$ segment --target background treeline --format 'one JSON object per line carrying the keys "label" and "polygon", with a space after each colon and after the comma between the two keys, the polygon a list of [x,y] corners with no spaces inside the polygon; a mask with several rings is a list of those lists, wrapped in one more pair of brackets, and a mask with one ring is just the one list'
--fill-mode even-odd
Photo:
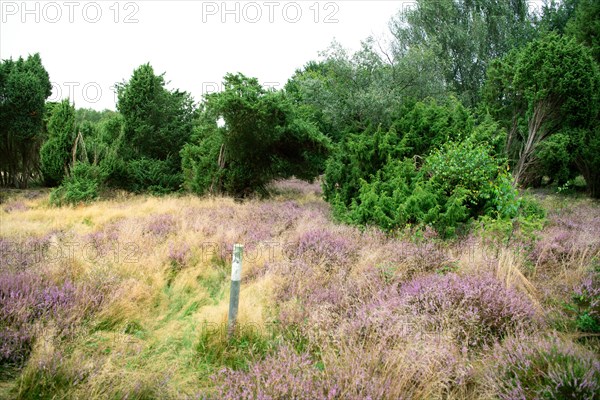
{"label": "background treeline", "polygon": [[452,235],[475,219],[484,218],[494,221],[525,221],[540,211],[517,193],[516,187],[552,186],[565,190],[581,184],[593,197],[600,198],[600,3],[593,0],[569,0],[546,3],[541,13],[531,14],[525,0],[417,0],[418,8],[390,20],[390,36],[385,42],[369,37],[353,55],[334,42],[320,57],[297,70],[282,90],[266,90],[257,80],[238,73],[225,75],[223,91],[205,96],[198,105],[187,92],[168,89],[166,79],[146,63],[135,70],[129,80],[117,85],[117,112],[76,109],[69,102],[45,103],[52,89],[39,55],[17,60],[4,60],[0,66],[0,177],[2,186],[26,187],[32,181],[55,187],[50,198],[55,204],[85,202],[98,197],[105,187],[160,194],[186,190],[200,194],[227,194],[239,197],[268,193],[267,184],[274,179],[296,176],[309,181],[323,174],[324,193],[338,218],[351,223],[372,224],[391,230],[410,224],[434,226],[443,235]]}

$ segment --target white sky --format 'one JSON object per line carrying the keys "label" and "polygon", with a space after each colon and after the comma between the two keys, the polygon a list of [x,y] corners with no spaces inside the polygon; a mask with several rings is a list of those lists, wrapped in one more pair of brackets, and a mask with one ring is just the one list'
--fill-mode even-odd
{"label": "white sky", "polygon": [[198,102],[204,92],[214,90],[227,72],[240,72],[257,78],[264,84],[281,88],[297,68],[318,57],[318,52],[327,48],[334,38],[346,48],[356,51],[362,40],[371,35],[378,37],[387,36],[389,19],[399,11],[411,6],[412,1],[371,1],[367,0],[321,1],[311,0],[283,1],[168,1],[164,0],[126,1],[12,1],[0,0],[0,59],[15,58],[39,52],[54,87],[50,101],[71,97],[77,107],[115,109],[115,96],[111,88],[117,82],[128,79],[137,66],[149,61],[157,73],[166,72],[166,80],[171,82],[169,86],[190,92]]}

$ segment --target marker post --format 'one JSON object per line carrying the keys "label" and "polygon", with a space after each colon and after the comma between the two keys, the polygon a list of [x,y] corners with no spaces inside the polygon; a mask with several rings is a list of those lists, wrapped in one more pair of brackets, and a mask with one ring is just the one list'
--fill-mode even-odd
{"label": "marker post", "polygon": [[228,335],[230,339],[235,332],[239,303],[239,298],[241,282],[242,261],[243,251],[243,244],[234,244],[233,250],[231,280],[230,299],[228,319]]}

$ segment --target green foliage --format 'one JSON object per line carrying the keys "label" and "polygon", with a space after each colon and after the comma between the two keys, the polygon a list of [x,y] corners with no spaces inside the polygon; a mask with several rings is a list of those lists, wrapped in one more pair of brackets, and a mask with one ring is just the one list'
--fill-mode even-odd
{"label": "green foliage", "polygon": [[42,64],[39,53],[25,59],[21,58],[15,61],[9,59],[0,61],[0,185],[25,188],[31,180],[39,176],[39,150],[43,140],[43,131],[45,111],[45,101],[51,94],[51,86],[48,74]]}
{"label": "green foliage", "polygon": [[576,38],[581,43],[589,47],[596,62],[600,63],[600,3],[594,0],[578,0],[574,16],[567,24],[566,33]]}
{"label": "green foliage", "polygon": [[465,139],[472,132],[474,125],[474,119],[467,109],[453,96],[443,101],[428,100],[414,104],[409,104],[400,111],[400,117],[391,126],[403,135],[400,145],[402,152],[401,157],[426,156],[431,150],[439,148],[449,141]]}
{"label": "green foliage", "polygon": [[177,91],[168,91],[163,75],[155,75],[153,68],[148,64],[144,64],[136,69],[128,82],[122,83],[117,86],[118,101],[117,108],[123,117],[124,138],[128,144],[128,152],[123,154],[128,158],[135,158],[143,156],[163,160],[170,156],[177,157],[181,148],[191,135],[194,112],[192,99],[188,93]]}
{"label": "green foliage", "polygon": [[566,304],[566,308],[574,318],[577,329],[582,332],[598,334],[600,331],[600,274],[596,273],[575,288],[572,294],[570,303]]}
{"label": "green foliage", "polygon": [[[131,80],[117,85],[118,102],[117,108],[122,117],[121,122],[111,118],[106,120],[103,135],[104,142],[110,138],[119,142],[118,157],[114,157],[111,161],[114,172],[109,176],[111,184],[133,191],[148,191],[156,193],[163,193],[179,189],[182,182],[180,152],[184,144],[188,142],[192,133],[195,110],[191,96],[186,92],[168,90],[163,75],[155,75],[153,68],[147,63],[134,70]],[[116,126],[122,123],[122,131]]]}
{"label": "green foliage", "polygon": [[399,160],[416,157],[417,161],[450,140],[462,140],[473,127],[473,118],[456,99],[451,98],[443,102],[428,100],[407,105],[399,112],[400,118],[394,122],[389,130],[385,131],[381,128],[374,129],[370,127],[361,134],[349,134],[344,141],[339,144],[327,163],[325,178],[323,185],[325,198],[333,203],[335,209],[340,209],[336,204],[346,210],[358,195],[363,180],[367,180],[391,160]]}
{"label": "green foliage", "polygon": [[47,185],[51,186],[55,186],[60,184],[68,170],[68,166],[75,137],[75,111],[68,99],[64,100],[53,108],[52,114],[48,122],[48,138],[41,148],[40,153],[41,172]]}
{"label": "green foliage", "polygon": [[[311,122],[306,120],[284,93],[264,90],[256,79],[246,77],[241,74],[234,75],[228,74],[225,79],[223,92],[207,95],[198,130],[193,144],[186,145],[181,153],[186,187],[198,193],[227,193],[243,197],[254,192],[265,193],[265,185],[274,179],[295,176],[301,179],[311,180],[321,172],[330,143]],[[221,117],[224,121],[224,127],[218,127],[216,121]]]}
{"label": "green foliage", "polygon": [[583,129],[571,130],[571,137],[574,149],[575,163],[578,169],[585,179],[587,186],[588,193],[595,198],[600,198],[600,123],[597,117],[594,126],[588,129]]}
{"label": "green foliage", "polygon": [[325,197],[332,205],[336,217],[347,222],[359,224],[375,224],[387,230],[394,230],[409,224],[434,226],[444,237],[452,236],[480,215],[488,215],[494,218],[513,218],[516,214],[518,194],[513,187],[507,174],[501,172],[504,159],[497,155],[498,150],[488,144],[488,139],[504,133],[487,116],[476,127],[473,116],[453,98],[441,105],[434,101],[415,104],[412,109],[408,109],[389,131],[385,132],[380,129],[347,136],[346,140],[338,145],[337,150],[328,162],[323,185]]}
{"label": "green foliage", "polygon": [[179,190],[182,183],[182,176],[178,169],[176,162],[172,157],[165,160],[159,160],[143,157],[140,158],[127,161],[129,162],[118,161],[115,169],[112,174],[112,178],[118,181],[120,186],[124,187],[134,192],[142,192],[146,191],[155,194],[165,194]]}
{"label": "green foliage", "polygon": [[105,178],[105,175],[100,167],[86,163],[76,162],[72,167],[69,174],[58,188],[53,189],[50,196],[50,203],[59,206],[67,204],[77,204],[83,202],[88,202],[96,199],[99,195],[99,190]]}
{"label": "green foliage", "polygon": [[76,110],[76,123],[81,124],[85,122],[89,122],[93,124],[97,124],[103,120],[110,118],[117,114],[117,112],[106,109],[102,111],[98,111],[93,109],[84,108],[80,108]]}
{"label": "green foliage", "polygon": [[587,149],[594,149],[598,141],[595,127],[600,107],[599,96],[600,72],[588,49],[571,38],[552,33],[533,41],[520,51],[514,51],[501,60],[496,61],[488,71],[488,81],[483,92],[488,111],[508,132],[506,149],[518,183],[526,185],[538,183],[545,174],[553,180],[563,182],[576,175],[577,169],[591,184],[592,193],[597,173],[591,167],[595,165],[596,155]]}
{"label": "green foliage", "polygon": [[[519,197],[517,192],[511,184],[508,175],[505,175],[505,181],[497,190],[504,192],[508,196],[503,200],[492,201],[501,207],[496,214],[492,212],[479,218],[479,233],[486,243],[498,251],[502,248],[508,248],[516,243],[518,246],[522,246],[524,250],[529,250],[538,237],[538,233],[543,229],[546,219],[546,215],[544,209],[534,200],[526,196]],[[499,188],[504,185],[504,189]]]}
{"label": "green foliage", "polygon": [[575,177],[577,171],[574,162],[575,162],[572,145],[572,139],[568,133],[562,132],[553,135],[539,144],[535,154],[540,163],[539,168],[539,173],[549,177],[558,185],[563,185]]}
{"label": "green foliage", "polygon": [[537,28],[544,33],[553,32],[561,35],[565,33],[568,24],[575,14],[577,6],[582,0],[550,0],[543,3],[542,8],[542,14],[536,21]]}
{"label": "green foliage", "polygon": [[[554,118],[560,117],[566,126],[585,126],[597,114],[598,100],[598,67],[594,63],[587,49],[569,38],[551,34],[543,38],[533,41],[520,52],[515,67],[513,81],[514,87],[521,91],[527,106],[527,116],[531,118],[535,107],[541,102],[548,102],[549,111]],[[556,124],[557,120],[549,120],[545,123]]]}
{"label": "green foliage", "polygon": [[412,98],[423,99],[429,96],[439,96],[443,91],[440,81],[438,66],[433,61],[431,52],[420,48],[414,48],[406,56],[396,60],[391,60],[388,55],[379,51],[380,44],[371,37],[362,42],[361,50],[351,55],[335,41],[321,55],[322,61],[308,63],[288,80],[285,90],[308,117],[317,124],[318,128],[335,143],[341,141],[347,133],[361,131],[370,126],[374,127],[381,126],[385,129],[389,128],[398,105]]}
{"label": "green foliage", "polygon": [[470,106],[475,106],[479,100],[480,89],[484,81],[486,69],[490,61],[505,54],[513,47],[520,47],[534,35],[527,11],[527,2],[523,0],[510,1],[480,0],[469,1],[461,0],[417,0],[414,8],[401,10],[401,14],[392,21],[392,31],[395,36],[395,52],[401,56],[405,55],[417,48],[426,48],[435,56],[430,62],[440,65],[443,72],[442,76],[443,82],[449,90],[457,94],[464,103]]}
{"label": "green foliage", "polygon": [[203,127],[196,138],[197,145],[190,144],[185,146],[182,150],[182,167],[184,176],[184,180],[186,189],[195,193],[203,193],[212,192],[214,189],[213,183],[220,182],[225,174],[225,170],[219,167],[218,160],[221,155],[221,147],[223,143],[222,131],[216,128],[216,123],[214,127]]}

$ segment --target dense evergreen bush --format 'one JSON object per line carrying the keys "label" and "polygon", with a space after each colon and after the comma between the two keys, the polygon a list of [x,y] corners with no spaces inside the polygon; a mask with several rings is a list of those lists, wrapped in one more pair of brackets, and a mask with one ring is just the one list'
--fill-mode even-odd
{"label": "dense evergreen bush", "polygon": [[454,236],[457,228],[482,215],[491,215],[495,218],[515,218],[518,212],[517,192],[513,189],[500,148],[505,134],[487,115],[477,125],[474,117],[454,98],[445,103],[440,104],[433,101],[417,103],[386,133],[379,129],[349,136],[340,145],[328,163],[324,181],[324,194],[333,207],[335,216],[347,222],[361,224],[374,224],[389,230],[401,228],[407,224],[432,225],[445,236]]}
{"label": "dense evergreen bush", "polygon": [[62,184],[51,192],[50,198],[50,202],[55,205],[74,204],[95,200],[99,195],[99,191],[101,186],[104,181],[106,176],[100,167],[86,163],[76,162],[72,167],[68,176],[64,179]]}
{"label": "dense evergreen bush", "polygon": [[47,185],[54,186],[60,184],[68,170],[68,166],[71,155],[72,146],[76,136],[75,129],[75,110],[68,99],[63,101],[54,107],[48,122],[48,139],[42,146],[40,152],[40,165],[42,174]]}
{"label": "dense evergreen bush", "polygon": [[[224,91],[207,96],[197,133],[192,142],[184,147],[181,153],[186,188],[199,193],[225,193],[243,197],[256,192],[266,194],[266,185],[274,179],[294,176],[311,181],[322,171],[329,147],[329,141],[312,122],[308,121],[283,92],[267,91],[253,78],[248,78],[241,74],[225,76]],[[220,117],[224,123],[220,128],[217,123]]]}

